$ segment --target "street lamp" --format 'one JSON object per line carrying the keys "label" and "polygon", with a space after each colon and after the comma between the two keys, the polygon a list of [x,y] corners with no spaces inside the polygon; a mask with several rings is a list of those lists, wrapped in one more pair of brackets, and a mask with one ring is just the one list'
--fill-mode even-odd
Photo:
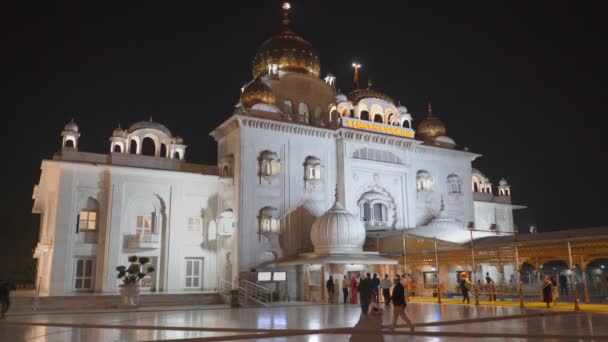
{"label": "street lamp", "polygon": [[357,62],[352,63],[352,65],[354,69],[354,84],[356,89],[360,88],[359,87],[359,68],[361,68],[361,64]]}
{"label": "street lamp", "polygon": [[466,227],[469,229],[470,233],[471,254],[472,256],[473,276],[474,286],[475,292],[474,290],[475,300],[475,305],[479,305],[479,296],[478,292],[476,274],[477,270],[475,260],[474,246],[473,239],[473,231],[475,230],[474,225],[470,225]]}

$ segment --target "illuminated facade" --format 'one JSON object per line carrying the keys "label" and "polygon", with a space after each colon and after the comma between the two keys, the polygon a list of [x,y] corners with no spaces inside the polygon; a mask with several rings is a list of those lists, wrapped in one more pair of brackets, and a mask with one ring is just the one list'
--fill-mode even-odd
{"label": "illuminated facade", "polygon": [[[368,248],[378,237],[403,232],[462,244],[470,239],[468,227],[477,229],[476,237],[513,234],[511,191],[505,180],[495,191],[487,179],[470,165],[480,155],[458,148],[429,104],[416,130],[413,116],[406,107],[368,85],[366,89],[356,89],[346,95],[339,92],[332,74],[320,79],[320,60],[312,45],[291,30],[288,11],[285,5],[284,30],[261,45],[253,61],[253,80],[244,88],[232,116],[210,133],[218,145],[218,165],[213,167],[185,163],[186,144],[163,126],[154,122],[139,122],[126,130],[116,129],[110,137],[110,155],[78,152],[78,127],[72,123],[66,125],[62,149],[51,161],[43,161],[41,181],[34,191],[34,211],[42,214],[40,242],[35,252],[39,262],[39,286],[44,293],[56,294],[79,290],[116,291],[115,266],[126,263],[128,254],[152,256],[158,271],[148,283],[159,292],[219,288],[218,279],[234,283],[251,278],[258,269],[279,269],[287,272],[290,298],[315,299],[309,290],[331,273],[339,278],[347,272],[367,270],[370,265],[396,264]],[[145,140],[152,144],[149,157],[141,155]]]}

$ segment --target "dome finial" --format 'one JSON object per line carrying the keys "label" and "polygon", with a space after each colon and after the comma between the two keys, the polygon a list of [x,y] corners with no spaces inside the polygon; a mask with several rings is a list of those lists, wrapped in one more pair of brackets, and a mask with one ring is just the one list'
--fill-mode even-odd
{"label": "dome finial", "polygon": [[286,29],[288,29],[291,21],[290,22],[289,15],[289,11],[291,8],[291,4],[288,2],[284,2],[282,6],[283,12],[283,18],[282,22]]}
{"label": "dome finial", "polygon": [[427,99],[427,115],[430,117],[434,115],[433,112],[432,108],[432,104],[430,99],[431,98]]}
{"label": "dome finial", "polygon": [[372,87],[372,83],[371,79],[368,79],[368,88],[366,89],[371,89]]}
{"label": "dome finial", "polygon": [[149,122],[153,122],[152,116],[149,117]]}
{"label": "dome finial", "polygon": [[339,202],[338,184],[336,182],[335,193],[335,202]]}

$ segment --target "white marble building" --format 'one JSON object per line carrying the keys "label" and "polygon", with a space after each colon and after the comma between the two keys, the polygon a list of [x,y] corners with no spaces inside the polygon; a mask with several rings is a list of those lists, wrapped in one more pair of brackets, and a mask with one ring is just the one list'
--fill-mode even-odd
{"label": "white marble building", "polygon": [[[62,134],[62,149],[52,159],[43,161],[41,178],[34,191],[34,212],[41,214],[41,233],[35,256],[38,260],[38,285],[42,293],[54,295],[78,291],[111,292],[117,290],[116,266],[126,263],[127,255],[150,256],[158,270],[143,284],[152,291],[216,290],[220,279],[236,282],[251,278],[260,269],[279,269],[287,272],[290,297],[309,299],[308,286],[320,280],[310,270],[326,267],[320,279],[332,273],[338,276],[352,270],[364,270],[371,264],[394,264],[376,253],[364,252],[362,235],[372,244],[376,234],[398,231],[460,243],[469,241],[468,227],[477,229],[476,237],[513,234],[511,191],[504,179],[495,190],[486,177],[470,165],[479,155],[458,147],[428,103],[427,114],[415,116],[387,95],[371,88],[357,89],[346,95],[337,90],[334,76],[320,77],[320,60],[310,44],[291,30],[286,6],[283,31],[261,44],[253,63],[253,80],[244,87],[234,113],[210,133],[218,143],[218,164],[214,167],[187,163],[185,142],[160,124],[150,121],[138,122],[126,130],[116,129],[110,138],[109,155],[78,151],[79,127],[68,122]],[[362,223],[353,225],[350,218],[334,213],[315,223],[336,201]],[[146,141],[151,147],[145,156]]]}

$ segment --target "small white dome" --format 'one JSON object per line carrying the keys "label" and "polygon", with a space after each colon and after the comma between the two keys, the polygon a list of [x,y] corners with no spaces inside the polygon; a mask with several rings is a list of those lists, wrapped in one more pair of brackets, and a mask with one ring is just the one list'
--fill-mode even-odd
{"label": "small white dome", "polygon": [[339,102],[346,102],[347,100],[347,96],[341,93],[337,93],[335,96],[336,101]]}
{"label": "small white dome", "polygon": [[456,145],[455,141],[449,137],[445,136],[440,136],[436,138],[435,137],[435,141],[439,143],[454,145]]}
{"label": "small white dome", "polygon": [[365,239],[365,229],[360,219],[346,210],[337,200],[330,209],[313,223],[311,230],[311,239],[316,253],[361,253]]}
{"label": "small white dome", "polygon": [[405,106],[401,105],[400,104],[397,108],[401,114],[407,114],[408,112],[407,108]]}
{"label": "small white dome", "polygon": [[113,137],[125,137],[126,133],[119,125],[116,129],[113,130]]}
{"label": "small white dome", "polygon": [[64,131],[68,132],[77,133],[79,132],[79,128],[73,120],[71,122],[67,123],[64,127]]}
{"label": "small white dome", "polygon": [[175,143],[178,144],[183,144],[184,142],[183,138],[180,136],[176,136],[175,139]]}
{"label": "small white dome", "polygon": [[508,181],[507,183],[506,179],[502,178],[499,182],[499,185],[502,186],[508,186]]}
{"label": "small white dome", "polygon": [[267,112],[277,113],[281,113],[281,111],[275,106],[270,104],[262,103],[257,103],[252,106],[251,109],[256,110]]}

